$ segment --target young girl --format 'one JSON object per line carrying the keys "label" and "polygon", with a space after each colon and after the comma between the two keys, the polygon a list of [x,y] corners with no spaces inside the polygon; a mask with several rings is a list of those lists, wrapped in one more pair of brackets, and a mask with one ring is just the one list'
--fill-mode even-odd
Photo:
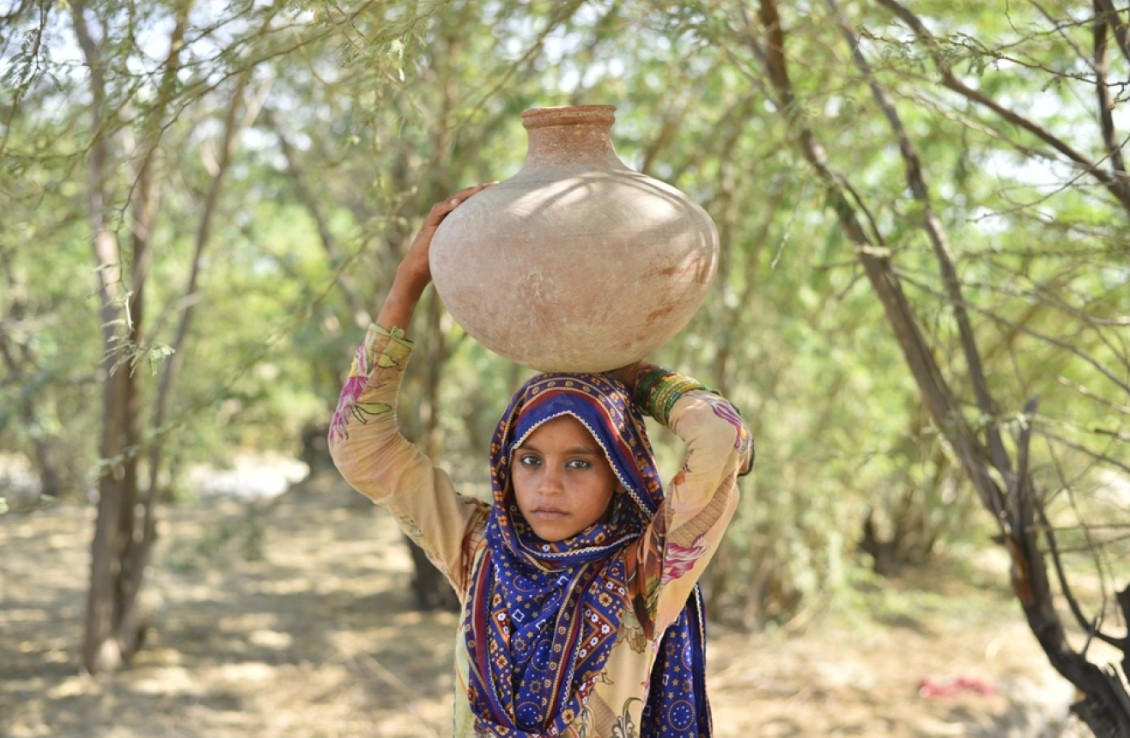
{"label": "young girl", "polygon": [[[753,445],[749,431],[732,405],[689,378],[643,362],[605,374],[542,374],[519,388],[499,422],[491,444],[492,505],[455,493],[450,478],[401,435],[396,421],[397,396],[413,343],[405,335],[417,301],[431,280],[427,249],[443,217],[485,186],[479,184],[433,206],[400,266],[377,320],[356,355],[331,425],[330,446],[336,465],[352,487],[389,509],[460,595],[463,616],[456,643],[455,736],[613,738],[710,736],[711,725],[704,681],[705,622],[697,582],[733,516],[739,495],[735,479],[752,465]],[[642,412],[674,431],[686,443],[685,463],[665,491],[656,468]]]}

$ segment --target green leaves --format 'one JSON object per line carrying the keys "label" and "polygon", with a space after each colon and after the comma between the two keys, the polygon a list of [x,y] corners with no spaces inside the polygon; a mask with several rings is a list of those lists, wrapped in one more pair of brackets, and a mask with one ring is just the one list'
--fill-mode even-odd
{"label": "green leaves", "polygon": [[[695,321],[654,357],[724,389],[743,408],[758,437],[760,462],[725,558],[734,573],[766,576],[765,601],[740,605],[782,621],[821,589],[844,581],[869,506],[897,532],[896,518],[929,521],[929,533],[958,536],[964,520],[953,456],[930,426],[891,328],[837,216],[853,208],[877,253],[888,255],[932,354],[966,406],[974,406],[949,299],[923,224],[935,216],[947,233],[989,382],[1003,405],[979,427],[1047,434],[1035,464],[1054,487],[1089,478],[1091,462],[1114,459],[1125,427],[1125,337],[1128,296],[1126,212],[1093,173],[1113,170],[1095,113],[1090,27],[1014,5],[1006,15],[976,3],[914,2],[932,37],[922,38],[882,3],[843,4],[842,13],[916,149],[931,200],[917,200],[909,189],[899,143],[826,4],[780,4],[793,97],[783,98],[764,64],[769,40],[752,5],[728,2],[380,2],[352,7],[317,1],[195,8],[168,100],[157,94],[179,3],[114,3],[89,14],[104,45],[108,100],[101,128],[90,127],[89,70],[56,41],[67,13],[29,7],[4,46],[0,110],[4,208],[0,208],[0,336],[24,382],[2,395],[43,410],[40,422],[8,412],[0,441],[30,455],[33,424],[41,422],[84,469],[95,469],[99,397],[92,379],[105,370],[136,372],[147,410],[166,368],[184,366],[163,423],[147,432],[188,461],[244,446],[292,447],[302,427],[328,419],[344,369],[421,217],[434,200],[473,182],[507,177],[521,166],[526,144],[518,113],[534,105],[612,102],[618,107],[613,137],[622,159],[691,193],[714,217],[723,240],[717,281]],[[427,352],[410,377],[413,406],[436,412],[445,453],[469,485],[480,479],[490,427],[522,373],[469,341],[438,307],[415,326]],[[210,201],[229,113],[239,126],[220,193]],[[828,179],[804,162],[793,126],[819,141]],[[127,300],[138,294],[135,279],[145,282],[141,334],[131,338]],[[117,252],[91,270],[96,218]],[[101,315],[97,298],[103,277],[119,289],[114,315]],[[97,199],[90,165],[98,141],[110,143]],[[146,161],[158,195],[143,207],[141,165]],[[1018,415],[1029,395],[1041,396],[1039,418]],[[1110,79],[1126,79],[1126,62],[1112,53]],[[16,294],[27,294],[26,318],[15,319]],[[190,306],[194,316],[178,344],[178,324]],[[981,98],[946,84],[948,72]],[[102,326],[118,337],[103,346]],[[1091,165],[1069,158],[1067,144]]]}

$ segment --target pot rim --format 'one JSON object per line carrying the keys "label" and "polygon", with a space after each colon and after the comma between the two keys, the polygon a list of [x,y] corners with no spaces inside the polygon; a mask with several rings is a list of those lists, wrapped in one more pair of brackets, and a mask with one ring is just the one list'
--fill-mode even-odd
{"label": "pot rim", "polygon": [[598,125],[611,126],[615,120],[615,105],[599,105],[560,106],[528,109],[521,114],[523,126],[527,129],[555,126],[580,125]]}

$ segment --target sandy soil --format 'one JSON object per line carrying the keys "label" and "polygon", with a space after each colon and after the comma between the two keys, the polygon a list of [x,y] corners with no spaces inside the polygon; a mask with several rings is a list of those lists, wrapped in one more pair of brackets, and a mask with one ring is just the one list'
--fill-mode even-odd
{"label": "sandy soil", "polygon": [[[31,514],[0,516],[0,736],[7,738],[266,738],[441,737],[449,734],[451,703],[450,657],[457,617],[448,613],[414,613],[408,588],[410,561],[390,517],[328,478],[259,506],[219,501],[171,511],[146,593],[156,608],[147,645],[131,669],[110,678],[90,678],[77,668],[93,512],[86,508],[61,505]],[[707,656],[718,738],[829,736],[959,736],[1012,737],[1085,735],[1065,713],[1072,690],[1053,674],[1005,593],[960,584],[936,573],[906,577],[889,591],[867,596],[868,616],[826,613],[792,634],[745,634],[714,628]]]}

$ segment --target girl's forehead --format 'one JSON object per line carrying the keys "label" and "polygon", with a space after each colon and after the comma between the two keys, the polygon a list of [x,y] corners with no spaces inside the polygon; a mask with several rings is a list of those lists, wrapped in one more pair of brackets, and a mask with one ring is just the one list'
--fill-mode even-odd
{"label": "girl's forehead", "polygon": [[573,445],[582,445],[589,448],[601,450],[605,455],[609,456],[605,443],[601,441],[602,436],[609,435],[608,429],[595,427],[589,418],[580,418],[572,408],[536,418],[525,418],[526,422],[520,422],[511,444],[511,449],[551,442],[561,442]]}
{"label": "girl's forehead", "polygon": [[589,427],[571,414],[567,413],[546,420],[532,428],[524,437],[524,444],[528,444],[533,439],[551,437],[564,437],[578,442],[582,441],[595,446],[597,442]]}

